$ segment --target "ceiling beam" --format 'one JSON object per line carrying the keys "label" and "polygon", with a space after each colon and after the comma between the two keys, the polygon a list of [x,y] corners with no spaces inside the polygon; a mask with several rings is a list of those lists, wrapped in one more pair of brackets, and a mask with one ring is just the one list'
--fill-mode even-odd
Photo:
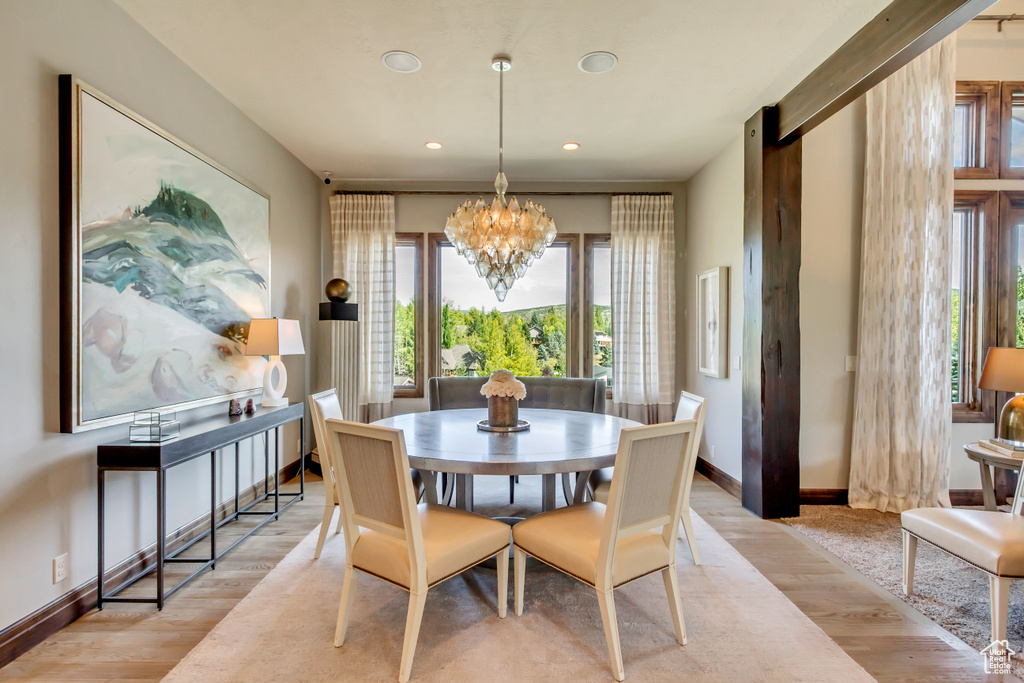
{"label": "ceiling beam", "polygon": [[785,141],[805,134],[976,16],[996,0],[895,0],[861,29],[801,82],[778,103],[779,125],[777,140]]}

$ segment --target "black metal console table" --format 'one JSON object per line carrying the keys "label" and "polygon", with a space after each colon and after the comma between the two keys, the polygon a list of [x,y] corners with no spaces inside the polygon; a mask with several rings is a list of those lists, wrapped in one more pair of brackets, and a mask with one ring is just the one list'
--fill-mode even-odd
{"label": "black metal console table", "polygon": [[[217,560],[254,532],[269,522],[278,519],[279,513],[304,496],[304,403],[274,408],[258,408],[254,414],[236,416],[220,415],[203,419],[183,426],[179,437],[160,443],[131,442],[127,439],[99,446],[97,450],[98,484],[98,606],[101,610],[104,602],[130,602],[155,603],[161,610],[165,600],[207,568],[214,569]],[[128,579],[109,592],[104,594],[104,480],[106,471],[151,471],[156,473],[157,535],[156,564],[153,569]],[[166,554],[166,470],[207,454],[211,457],[211,513],[210,528],[170,555]],[[275,490],[269,491],[269,437],[264,439],[265,475],[263,495],[243,508],[239,508],[239,441],[272,431],[275,433],[274,471],[275,475]],[[297,419],[300,427],[300,491],[296,493],[281,493],[279,480],[280,464],[280,427]],[[231,445],[235,446],[235,510],[218,523],[216,519],[217,499],[216,451]],[[219,553],[216,544],[216,530],[224,524],[238,519],[242,515],[266,515],[266,519]],[[120,591],[155,570],[157,575],[156,597],[124,597],[117,595]],[[202,565],[165,593],[164,586],[164,572],[166,563],[196,563]],[[209,557],[198,558],[179,557],[180,553],[208,535],[211,544]],[[249,510],[255,505],[271,498],[275,501],[273,510]],[[292,498],[284,506],[279,502],[282,496]]]}

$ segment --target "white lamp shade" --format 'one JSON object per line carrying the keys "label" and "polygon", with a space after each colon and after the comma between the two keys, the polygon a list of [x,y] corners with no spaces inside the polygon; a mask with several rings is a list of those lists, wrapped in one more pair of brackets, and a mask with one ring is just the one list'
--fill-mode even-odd
{"label": "white lamp shade", "polygon": [[299,320],[270,318],[268,319],[251,319],[245,355],[253,356],[303,355],[304,351]]}

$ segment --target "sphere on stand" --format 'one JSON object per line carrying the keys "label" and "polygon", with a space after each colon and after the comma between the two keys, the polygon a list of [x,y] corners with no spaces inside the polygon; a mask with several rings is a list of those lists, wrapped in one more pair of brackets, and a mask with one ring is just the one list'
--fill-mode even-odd
{"label": "sphere on stand", "polygon": [[325,290],[326,295],[330,301],[343,303],[347,301],[350,295],[350,285],[346,280],[339,278],[335,278],[326,283]]}

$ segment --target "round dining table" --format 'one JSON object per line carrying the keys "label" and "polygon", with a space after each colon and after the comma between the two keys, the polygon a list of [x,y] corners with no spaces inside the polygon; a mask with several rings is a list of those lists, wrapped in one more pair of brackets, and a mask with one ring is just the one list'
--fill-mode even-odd
{"label": "round dining table", "polygon": [[586,478],[592,470],[613,466],[622,429],[641,426],[638,422],[610,415],[566,410],[519,409],[519,418],[530,423],[529,429],[520,432],[498,433],[479,430],[476,423],[487,418],[487,409],[455,409],[403,414],[379,420],[372,424],[402,430],[411,467],[423,472],[455,474],[456,483],[456,507],[472,511],[473,507],[473,475],[542,475],[542,510],[547,511],[555,508],[557,474],[577,473],[574,502],[582,502]]}

